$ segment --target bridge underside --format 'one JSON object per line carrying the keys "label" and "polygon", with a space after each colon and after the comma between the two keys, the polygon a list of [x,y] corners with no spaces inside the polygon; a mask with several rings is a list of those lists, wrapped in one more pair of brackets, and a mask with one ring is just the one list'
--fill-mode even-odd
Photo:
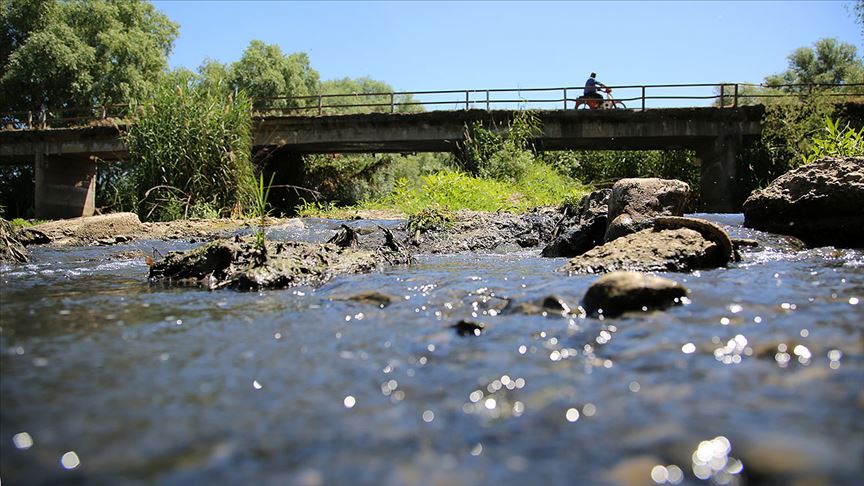
{"label": "bridge underside", "polygon": [[[758,106],[731,109],[701,108],[651,110],[643,112],[616,110],[600,111],[537,111],[544,131],[534,142],[540,150],[609,150],[690,149],[695,151],[701,166],[702,210],[710,212],[735,212],[740,210],[734,188],[736,177],[736,155],[747,139],[759,136],[764,108]],[[299,163],[299,155],[317,153],[365,153],[460,152],[466,126],[476,123],[503,132],[518,112],[471,110],[409,114],[375,114],[310,117],[272,117],[254,120],[254,145],[259,148],[270,147],[292,156],[280,158],[293,165]],[[95,159],[114,160],[125,157],[125,147],[119,137],[120,129],[116,127],[96,127],[84,129],[13,132],[0,132],[0,163],[34,163],[36,168],[37,218],[80,216],[92,211],[92,199],[85,195],[93,188],[85,182],[95,178]],[[45,204],[45,198],[53,194],[64,194],[58,188],[65,185],[77,188],[66,202]]]}

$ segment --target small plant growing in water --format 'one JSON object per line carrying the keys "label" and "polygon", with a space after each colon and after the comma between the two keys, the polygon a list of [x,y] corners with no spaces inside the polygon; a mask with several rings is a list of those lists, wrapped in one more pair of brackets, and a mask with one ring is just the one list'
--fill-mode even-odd
{"label": "small plant growing in water", "polygon": [[254,235],[256,248],[260,250],[262,254],[266,254],[266,230],[267,218],[270,212],[267,202],[275,175],[275,173],[271,175],[269,183],[265,186],[263,174],[259,174],[259,178],[258,182],[254,187],[253,216],[259,220],[259,226]]}

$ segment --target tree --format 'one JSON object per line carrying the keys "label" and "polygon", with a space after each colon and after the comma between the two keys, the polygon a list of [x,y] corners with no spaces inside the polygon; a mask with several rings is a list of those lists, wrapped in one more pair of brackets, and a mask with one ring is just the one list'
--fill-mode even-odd
{"label": "tree", "polygon": [[[230,88],[243,90],[254,99],[293,96],[311,96],[318,93],[319,74],[311,66],[307,53],[296,53],[285,56],[278,45],[269,45],[259,40],[252,40],[239,61],[232,64],[228,72],[228,81]],[[278,109],[295,108],[310,105],[312,101],[280,100],[268,100],[258,108]],[[216,67],[211,64],[207,66],[213,71]]]}
{"label": "tree", "polygon": [[0,77],[0,110],[37,110],[43,105],[52,108],[87,107],[95,105],[125,102],[146,92],[167,67],[167,57],[178,34],[178,26],[144,0],[89,0],[71,1],[49,0],[4,0],[0,9],[0,22],[5,34],[0,45],[0,61],[3,73]]}
{"label": "tree", "polygon": [[[321,83],[321,94],[325,95],[340,94],[349,94],[353,96],[327,98],[324,103],[332,108],[325,108],[325,112],[345,113],[376,112],[391,112],[391,100],[388,94],[394,91],[390,85],[384,82],[375,80],[369,77],[353,78],[346,77],[341,79],[325,81]],[[396,112],[407,113],[423,111],[421,105],[409,104],[415,102],[411,95],[398,95],[393,98]],[[357,105],[379,105],[377,106],[355,106]]]}
{"label": "tree", "polygon": [[864,65],[857,53],[854,45],[838,41],[832,38],[826,38],[816,42],[812,48],[804,47],[798,48],[788,56],[789,67],[785,72],[765,77],[765,84],[772,85],[822,83],[829,84],[843,84],[864,82]]}

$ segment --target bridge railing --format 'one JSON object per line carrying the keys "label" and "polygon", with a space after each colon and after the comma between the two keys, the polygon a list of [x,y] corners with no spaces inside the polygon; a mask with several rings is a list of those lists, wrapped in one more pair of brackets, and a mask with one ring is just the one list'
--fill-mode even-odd
{"label": "bridge railing", "polygon": [[[583,92],[583,86],[568,87],[407,91],[367,93],[344,93],[295,96],[258,97],[253,99],[253,116],[317,116],[372,112],[389,113],[405,113],[435,110],[504,109],[574,109]],[[698,83],[693,84],[619,85],[610,87],[618,108],[641,111],[657,108],[707,106],[723,108],[786,97],[826,96],[851,99],[864,100],[864,83],[830,84],[795,84],[773,85],[742,83]],[[129,105],[114,104],[95,107],[70,107],[0,113],[0,130],[40,129],[107,125],[127,117]]]}

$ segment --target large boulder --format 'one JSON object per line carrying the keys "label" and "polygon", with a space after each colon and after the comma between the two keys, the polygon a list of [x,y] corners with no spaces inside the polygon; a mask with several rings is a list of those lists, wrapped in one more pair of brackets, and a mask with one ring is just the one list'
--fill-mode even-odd
{"label": "large boulder", "polygon": [[567,228],[562,230],[563,225],[556,226],[556,233],[552,242],[542,250],[542,257],[572,257],[577,256],[603,243],[608,219],[608,201],[611,194],[611,189],[602,189],[593,192],[583,197],[573,212],[573,216]]}
{"label": "large boulder", "polygon": [[608,224],[605,235],[605,241],[609,242],[619,237],[652,227],[654,218],[658,216],[682,216],[690,191],[689,185],[683,181],[654,178],[634,178],[620,180],[614,184],[608,204]]}
{"label": "large boulder", "polygon": [[681,272],[725,266],[733,258],[734,246],[727,233],[720,227],[706,221],[693,218],[673,217],[658,217],[651,228],[623,236],[571,259],[558,270],[570,273],[604,273],[619,270],[644,271],[677,271]]}
{"label": "large boulder", "polygon": [[766,187],[750,194],[743,206],[745,226],[773,233],[795,236],[812,246],[830,245],[859,248],[864,247],[864,158],[858,157],[842,158],[824,158],[790,171],[776,179]]}
{"label": "large boulder", "polygon": [[677,282],[663,278],[630,271],[616,271],[598,278],[588,289],[583,299],[584,308],[587,314],[601,314],[612,317],[628,311],[645,311],[653,309],[662,309],[675,304],[683,304],[683,299],[687,294],[687,289]]}
{"label": "large boulder", "polygon": [[23,244],[18,238],[18,234],[14,227],[9,222],[4,219],[0,218],[0,262],[4,262],[9,261],[14,262],[23,263],[28,261],[28,256]]}

